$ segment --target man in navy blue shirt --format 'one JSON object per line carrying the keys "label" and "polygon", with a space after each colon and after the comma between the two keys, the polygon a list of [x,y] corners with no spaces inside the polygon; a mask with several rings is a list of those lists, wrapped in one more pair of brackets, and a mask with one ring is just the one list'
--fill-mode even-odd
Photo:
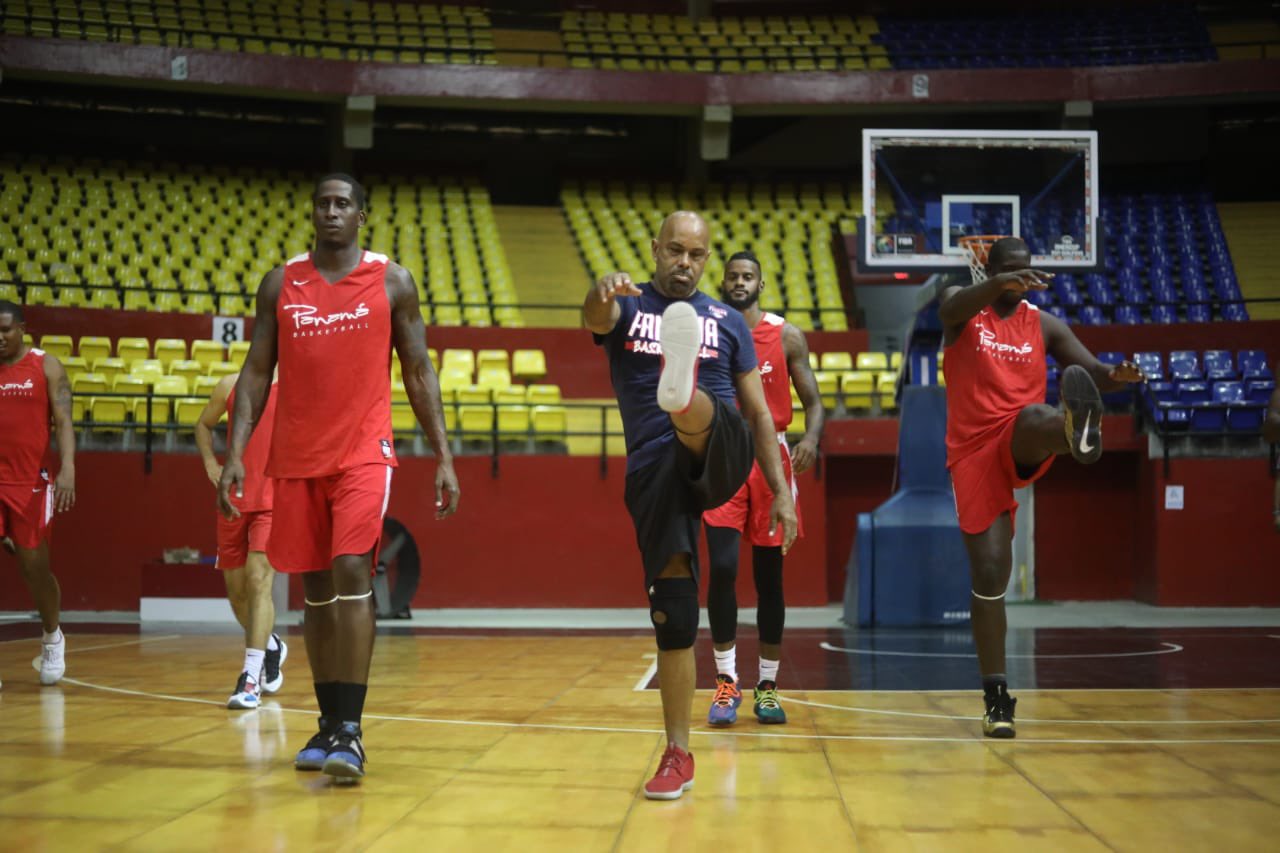
{"label": "man in navy blue shirt", "polygon": [[784,477],[771,415],[766,405],[751,334],[740,313],[696,290],[710,251],[708,226],[698,214],[682,211],[668,215],[651,247],[655,266],[652,281],[636,285],[626,272],[604,275],[589,292],[583,305],[584,323],[608,355],[612,382],[622,416],[627,450],[626,503],[636,530],[658,648],[658,672],[668,744],[655,776],[644,787],[649,799],[676,799],[693,786],[694,764],[688,746],[696,673],[693,646],[698,626],[698,538],[702,512],[729,500],[747,478],[755,458],[775,496],[770,515],[772,525],[783,529],[783,554],[796,538],[796,511]]}

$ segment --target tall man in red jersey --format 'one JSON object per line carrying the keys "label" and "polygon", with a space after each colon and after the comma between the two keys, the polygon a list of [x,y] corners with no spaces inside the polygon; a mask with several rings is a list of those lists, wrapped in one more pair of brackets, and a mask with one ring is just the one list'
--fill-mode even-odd
{"label": "tall man in red jersey", "polygon": [[[45,686],[57,683],[65,672],[65,639],[60,628],[60,587],[50,569],[49,542],[53,513],[69,510],[75,503],[75,435],[72,421],[71,392],[67,374],[57,358],[24,343],[25,321],[21,306],[9,301],[0,301],[0,537],[10,540],[21,572],[40,614],[43,629],[40,680]],[[55,428],[61,467],[51,486],[45,462],[49,449],[51,419]]]}
{"label": "tall man in red jersey", "polygon": [[[1014,700],[1008,694],[1005,661],[1006,616],[1004,598],[1012,568],[1012,541],[1017,503],[1012,492],[1044,476],[1056,456],[1068,453],[1087,465],[1101,456],[1101,388],[1109,392],[1144,379],[1138,367],[1129,361],[1113,367],[1100,362],[1080,342],[1064,322],[1022,298],[1029,289],[1044,289],[1052,275],[1030,268],[1030,251],[1021,239],[1006,236],[990,246],[984,282],[947,288],[941,294],[939,313],[944,332],[948,411],[947,450],[961,530],[970,561],[972,586],[972,623],[985,695],[984,735],[1000,738],[1014,738]],[[1046,405],[1046,352],[1065,368],[1060,381],[1061,409]]]}
{"label": "tall man in red jersey", "polygon": [[446,437],[438,380],[429,359],[415,284],[408,272],[382,255],[360,249],[357,237],[366,217],[364,188],[352,177],[337,173],[320,179],[313,190],[312,221],[316,231],[315,249],[269,272],[259,287],[252,343],[236,387],[237,399],[229,450],[219,485],[220,504],[226,517],[237,515],[230,494],[242,494],[245,477],[244,454],[251,433],[263,414],[273,370],[278,366],[277,410],[265,474],[275,479],[272,531],[267,545],[268,560],[279,571],[302,573],[306,600],[304,635],[321,713],[319,730],[296,756],[297,769],[320,769],[338,781],[354,782],[365,774],[360,724],[375,633],[371,580],[395,459],[391,422],[390,359],[393,345],[400,358],[407,397],[436,454],[436,519],[443,519],[457,510],[459,490]]}
{"label": "tall man in red jersey", "polygon": [[[244,496],[233,501],[240,515],[232,520],[218,516],[217,531],[218,552],[216,566],[223,574],[232,610],[245,633],[244,666],[226,706],[230,709],[254,709],[260,706],[261,692],[276,694],[284,684],[281,666],[288,654],[287,644],[273,630],[275,616],[272,588],[275,575],[266,555],[266,546],[271,530],[273,483],[264,473],[274,423],[276,394],[270,393],[258,427],[246,446],[243,459],[245,469]],[[209,478],[217,487],[222,471],[213,450],[213,431],[225,413],[234,420],[236,373],[222,378],[214,389],[194,428],[195,441]]]}
{"label": "tall man in red jersey", "polygon": [[[777,697],[777,679],[785,614],[783,579],[782,531],[772,525],[769,513],[774,496],[757,462],[745,483],[727,503],[704,513],[710,568],[707,603],[717,671],[717,688],[708,715],[709,725],[726,726],[736,722],[737,709],[742,700],[736,666],[737,599],[736,588],[740,538],[745,533],[752,545],[753,573],[758,600],[757,621],[760,648],[759,678],[754,691],[754,713],[761,723],[786,723],[786,716]],[[741,313],[752,335],[765,397],[776,431],[783,472],[796,504],[798,535],[803,535],[794,474],[802,473],[815,463],[824,425],[824,408],[809,362],[809,352],[803,332],[777,315],[764,312],[757,303],[764,286],[759,261],[753,253],[745,251],[730,256],[721,285],[722,300]],[[792,419],[790,387],[793,381],[806,414],[805,435],[791,453],[786,443],[786,430]]]}

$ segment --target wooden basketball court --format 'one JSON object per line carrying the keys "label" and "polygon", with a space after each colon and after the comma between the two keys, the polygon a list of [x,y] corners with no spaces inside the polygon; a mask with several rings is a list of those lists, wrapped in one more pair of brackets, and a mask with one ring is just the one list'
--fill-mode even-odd
{"label": "wooden basketball court", "polygon": [[[291,757],[314,730],[315,709],[301,634],[291,633],[285,688],[252,713],[225,710],[242,646],[234,634],[158,634],[69,627],[68,674],[60,686],[41,688],[30,663],[39,643],[29,635],[0,642],[0,847],[12,850],[707,850],[1272,850],[1280,827],[1280,689],[1017,689],[1019,739],[1002,743],[980,737],[977,691],[785,690],[788,726],[762,727],[751,716],[749,690],[736,727],[713,731],[701,723],[711,691],[700,691],[695,709],[696,787],[678,802],[649,802],[639,793],[662,749],[658,695],[650,683],[653,643],[651,636],[544,632],[425,635],[399,631],[379,636],[364,727],[369,773],[360,787],[331,787],[320,774],[295,772]],[[1280,642],[1258,628],[1249,641],[1274,661]],[[710,652],[701,656],[702,682],[710,680]]]}

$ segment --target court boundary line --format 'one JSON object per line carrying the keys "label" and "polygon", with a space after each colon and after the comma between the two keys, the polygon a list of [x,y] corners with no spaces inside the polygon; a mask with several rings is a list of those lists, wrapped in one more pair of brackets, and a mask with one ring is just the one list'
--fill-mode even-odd
{"label": "court boundary line", "polygon": [[[821,741],[931,743],[960,743],[986,747],[994,746],[988,739],[977,736],[962,737],[899,735],[851,735],[710,730],[692,728],[690,734],[696,736]],[[463,720],[369,713],[362,717],[373,720],[420,723],[431,725],[453,725],[480,728],[523,729],[554,731],[665,735],[665,730],[648,728],[591,726],[549,723],[513,722],[489,720]],[[1041,744],[1070,745],[1171,745],[1280,744],[1280,737],[1274,738],[1149,738],[1024,738],[1008,742],[1012,745]],[[213,700],[154,693],[128,688],[112,687],[64,677],[62,682],[90,689],[130,696],[213,706],[224,709],[224,703]],[[315,715],[315,710],[281,707],[277,709],[284,713]]]}
{"label": "court boundary line", "polygon": [[[1018,716],[1017,723],[1081,725],[1249,725],[1280,724],[1280,718],[1266,719],[1175,720],[1092,720],[1049,719]],[[957,721],[970,720],[974,722],[982,717],[966,715],[954,715],[866,708],[855,706],[844,706],[808,701],[788,696],[787,701],[797,704],[843,711],[876,715],[913,717]]]}
{"label": "court boundary line", "polygon": [[[1025,654],[1007,654],[1006,658],[1039,660],[1062,659],[1080,659],[1119,658],[1153,656],[1184,652],[1185,647],[1176,643],[1162,642],[1158,643],[1165,649],[1135,652],[1047,655]],[[973,659],[976,655],[972,652],[963,653],[919,652],[858,649],[842,647],[824,641],[819,643],[819,648],[828,651],[852,655],[939,658]]]}

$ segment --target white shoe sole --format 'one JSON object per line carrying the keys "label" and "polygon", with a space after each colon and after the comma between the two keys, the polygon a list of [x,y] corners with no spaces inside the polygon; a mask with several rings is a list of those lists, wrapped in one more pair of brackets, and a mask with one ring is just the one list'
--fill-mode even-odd
{"label": "white shoe sole", "polygon": [[237,694],[230,697],[227,703],[227,708],[231,710],[251,710],[260,707],[260,699],[246,694]]}
{"label": "white shoe sole", "polygon": [[660,341],[663,364],[658,384],[657,399],[660,408],[668,412],[680,412],[688,408],[695,393],[699,351],[701,343],[701,324],[695,309],[685,301],[678,301],[669,306],[663,313],[660,332]]}
{"label": "white shoe sole", "polygon": [[[41,684],[45,686],[51,686],[57,684],[63,677],[66,671],[65,660],[60,667],[55,670],[46,670],[43,665],[43,655],[35,657],[32,661],[32,667],[40,673],[39,679]],[[65,654],[65,639],[64,641],[64,656]]]}
{"label": "white shoe sole", "polygon": [[666,800],[666,801],[679,799],[684,793],[694,787],[694,780],[690,780],[684,784],[681,788],[671,792],[659,793],[651,793],[646,789],[644,792],[646,799],[655,800]]}

